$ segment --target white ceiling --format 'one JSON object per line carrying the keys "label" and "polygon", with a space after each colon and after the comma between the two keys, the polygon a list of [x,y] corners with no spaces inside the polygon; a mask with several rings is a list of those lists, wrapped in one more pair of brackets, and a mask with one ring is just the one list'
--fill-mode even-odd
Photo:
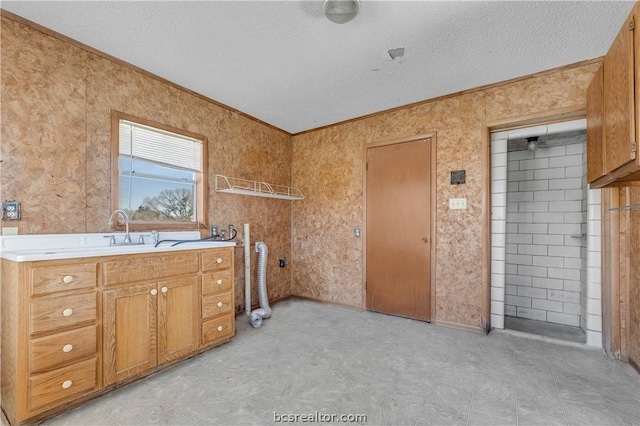
{"label": "white ceiling", "polygon": [[[396,107],[597,57],[604,55],[634,3],[630,2],[596,1],[513,1],[361,1],[359,15],[352,21],[343,25],[332,23],[323,16],[322,1],[117,1],[3,1],[2,8],[49,28],[291,133],[295,133]],[[404,47],[404,56],[392,60],[387,50]]]}

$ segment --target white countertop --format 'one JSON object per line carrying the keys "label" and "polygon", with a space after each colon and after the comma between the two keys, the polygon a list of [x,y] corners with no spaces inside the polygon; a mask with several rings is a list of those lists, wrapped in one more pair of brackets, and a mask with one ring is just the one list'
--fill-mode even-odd
{"label": "white countertop", "polygon": [[[233,241],[200,240],[200,234],[196,231],[188,232],[161,232],[159,236],[161,243],[155,248],[150,236],[145,238],[145,244],[109,246],[109,236],[115,235],[118,242],[122,241],[124,233],[88,234],[49,234],[0,236],[0,257],[6,259],[18,262],[77,258],[131,254],[164,252],[201,249],[219,247],[232,247],[237,244]],[[131,237],[134,242],[138,241],[139,235],[150,235],[144,232],[132,232]],[[175,242],[171,241],[161,242],[165,240],[171,240],[190,241],[173,246]]]}

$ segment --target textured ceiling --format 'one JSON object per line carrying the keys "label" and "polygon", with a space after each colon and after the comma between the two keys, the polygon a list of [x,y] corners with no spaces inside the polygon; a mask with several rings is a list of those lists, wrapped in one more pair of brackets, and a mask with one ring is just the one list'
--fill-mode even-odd
{"label": "textured ceiling", "polygon": [[[291,133],[295,133],[396,107],[597,57],[604,55],[632,7],[633,2],[501,1],[460,2],[456,1],[361,1],[359,15],[351,22],[341,25],[332,23],[322,15],[322,1],[148,1],[144,2],[58,1],[3,1],[2,8],[49,28]],[[404,48],[403,55],[392,59],[388,50]]]}

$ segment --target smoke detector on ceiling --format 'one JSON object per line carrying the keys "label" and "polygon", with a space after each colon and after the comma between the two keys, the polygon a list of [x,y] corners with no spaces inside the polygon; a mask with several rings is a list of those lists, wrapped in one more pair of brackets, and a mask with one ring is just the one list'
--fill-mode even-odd
{"label": "smoke detector on ceiling", "polygon": [[338,24],[343,24],[348,22],[355,18],[359,10],[359,0],[325,0],[324,2],[323,9],[326,17],[331,21]]}

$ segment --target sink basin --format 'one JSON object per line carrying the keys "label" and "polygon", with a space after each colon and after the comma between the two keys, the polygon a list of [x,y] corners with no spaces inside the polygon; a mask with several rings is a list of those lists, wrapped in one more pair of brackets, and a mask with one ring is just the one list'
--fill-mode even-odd
{"label": "sink basin", "polygon": [[[156,247],[152,243],[144,244],[120,245],[107,246],[109,245],[85,245],[71,246],[69,241],[64,245],[48,248],[39,248],[43,246],[47,247],[47,243],[39,244],[34,240],[33,246],[40,246],[36,249],[24,249],[20,247],[14,250],[10,249],[5,246],[0,252],[1,257],[6,259],[20,262],[25,261],[64,259],[118,255],[158,252],[162,252],[199,249],[211,247],[222,247],[235,246],[236,242],[230,242],[193,239],[195,240],[173,246],[174,242],[169,241],[162,243]],[[98,241],[102,243],[103,239],[94,238],[89,241]],[[71,245],[75,242],[71,240]]]}

